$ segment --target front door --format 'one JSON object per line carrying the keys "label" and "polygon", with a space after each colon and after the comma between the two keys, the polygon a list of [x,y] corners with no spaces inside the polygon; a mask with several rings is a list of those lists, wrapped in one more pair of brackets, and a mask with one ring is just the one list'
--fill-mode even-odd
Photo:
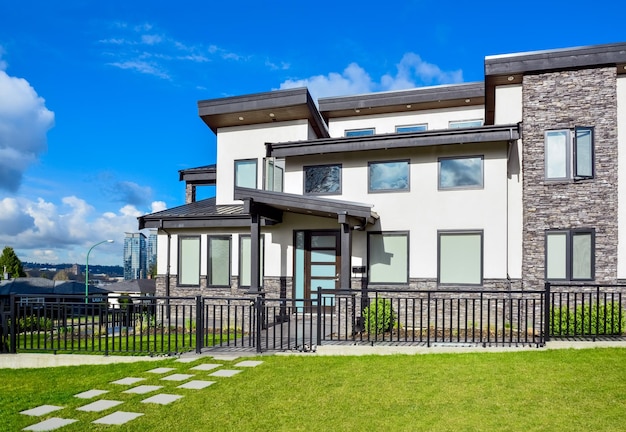
{"label": "front door", "polygon": [[[294,268],[294,295],[297,300],[298,308],[304,307],[307,309],[317,307],[317,292],[320,288],[323,291],[335,290],[339,287],[340,261],[340,235],[338,230],[320,230],[318,231],[295,231],[294,240],[295,247]],[[322,293],[323,307],[334,307],[334,294],[330,292],[326,294]]]}

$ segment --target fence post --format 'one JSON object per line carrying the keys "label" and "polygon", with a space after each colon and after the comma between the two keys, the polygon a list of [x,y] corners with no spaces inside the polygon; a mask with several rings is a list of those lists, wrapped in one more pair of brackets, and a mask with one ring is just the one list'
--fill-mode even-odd
{"label": "fence post", "polygon": [[551,282],[545,282],[544,302],[544,329],[543,333],[544,343],[548,342],[550,339],[550,329],[551,307]]}
{"label": "fence post", "polygon": [[263,314],[262,308],[264,307],[261,293],[259,293],[256,298],[255,303],[256,327],[256,343],[257,347],[256,352],[261,354],[262,350],[262,334],[261,334],[263,326],[262,320]]}
{"label": "fence post", "polygon": [[199,354],[201,353],[203,338],[203,334],[204,334],[202,326],[203,326],[203,305],[202,296],[198,295],[196,298],[196,329],[195,333],[196,339],[196,353]]}
{"label": "fence post", "polygon": [[105,343],[105,356],[109,356],[109,308],[107,305],[104,312],[104,321]]}
{"label": "fence post", "polygon": [[[316,339],[316,343],[318,346],[321,345],[322,333],[322,313],[323,309],[322,304],[322,288],[318,286],[317,297],[317,318]],[[311,337],[312,339],[312,334]]]}
{"label": "fence post", "polygon": [[10,324],[9,328],[10,336],[10,343],[9,352],[13,353],[17,353],[17,333],[16,335],[17,327],[17,321],[15,303],[15,295],[13,292],[10,296]]}

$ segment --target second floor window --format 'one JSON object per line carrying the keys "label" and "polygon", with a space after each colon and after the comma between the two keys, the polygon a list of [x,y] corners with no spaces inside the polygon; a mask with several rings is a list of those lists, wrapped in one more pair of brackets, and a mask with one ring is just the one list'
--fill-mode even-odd
{"label": "second floor window", "polygon": [[235,160],[235,187],[243,187],[257,189],[257,159],[247,159],[245,160]]}
{"label": "second floor window", "polygon": [[375,129],[373,128],[363,128],[365,129],[360,129],[346,130],[345,132],[345,136],[348,137],[367,136],[374,135],[375,133]]}
{"label": "second floor window", "polygon": [[479,189],[483,188],[483,156],[474,156],[470,157],[439,158],[439,190],[454,189]]}
{"label": "second floor window", "polygon": [[557,130],[550,130],[545,133],[545,178],[549,180],[588,179],[594,177],[594,131],[593,127],[576,127],[572,130],[567,129]]}
{"label": "second floor window", "polygon": [[304,166],[304,193],[312,195],[315,194],[341,194],[341,164],[333,164],[331,165],[326,165]]}
{"label": "second floor window", "polygon": [[409,160],[402,161],[369,162],[369,192],[409,191]]}

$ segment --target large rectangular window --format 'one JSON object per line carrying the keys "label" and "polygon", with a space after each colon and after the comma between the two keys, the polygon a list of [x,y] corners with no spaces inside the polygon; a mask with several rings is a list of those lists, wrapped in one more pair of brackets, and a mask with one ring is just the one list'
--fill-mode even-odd
{"label": "large rectangular window", "polygon": [[240,187],[252,188],[257,189],[257,159],[247,159],[245,160],[235,160],[235,186]]}
{"label": "large rectangular window", "polygon": [[369,284],[407,284],[409,277],[409,236],[407,232],[372,232],[368,234],[368,266]]}
{"label": "large rectangular window", "polygon": [[208,286],[223,287],[230,287],[230,275],[231,263],[230,259],[231,255],[231,236],[208,236]]}
{"label": "large rectangular window", "polygon": [[409,160],[402,161],[374,162],[369,162],[369,192],[375,192],[404,191],[409,191]]}
{"label": "large rectangular window", "polygon": [[575,127],[573,131],[567,129],[546,131],[545,136],[545,178],[551,180],[584,179],[594,177],[594,131],[593,127]]}
{"label": "large rectangular window", "polygon": [[369,136],[370,136],[375,134],[375,129],[373,128],[365,128],[361,129],[345,130],[345,136],[348,137]]}
{"label": "large rectangular window", "polygon": [[438,233],[438,283],[442,285],[482,285],[483,277],[483,231],[447,232],[443,231]]}
{"label": "large rectangular window", "polygon": [[580,281],[595,279],[595,230],[591,229],[576,229],[572,230],[550,230],[546,231],[545,242],[545,276],[547,280]]}
{"label": "large rectangular window", "polygon": [[178,285],[185,286],[199,286],[200,276],[200,236],[181,236],[179,239],[178,270]]}
{"label": "large rectangular window", "polygon": [[[250,287],[251,283],[251,237],[248,235],[239,235],[239,287]],[[264,237],[262,234],[260,241],[260,285],[263,286],[264,272]]]}
{"label": "large rectangular window", "polygon": [[341,164],[333,164],[328,165],[304,166],[304,194],[341,194]]}
{"label": "large rectangular window", "polygon": [[458,189],[462,188],[473,189],[478,189],[483,188],[483,156],[474,156],[472,157],[465,157],[443,158],[439,158],[439,189]]}

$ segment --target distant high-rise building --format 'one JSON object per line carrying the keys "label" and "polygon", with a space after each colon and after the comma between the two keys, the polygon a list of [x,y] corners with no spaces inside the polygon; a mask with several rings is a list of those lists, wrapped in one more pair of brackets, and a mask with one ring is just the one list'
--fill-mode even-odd
{"label": "distant high-rise building", "polygon": [[147,257],[146,236],[141,233],[127,233],[124,242],[124,280],[142,279],[147,277]]}
{"label": "distant high-rise building", "polygon": [[157,230],[150,230],[147,243],[147,273],[149,274],[153,267],[156,266],[157,256]]}

